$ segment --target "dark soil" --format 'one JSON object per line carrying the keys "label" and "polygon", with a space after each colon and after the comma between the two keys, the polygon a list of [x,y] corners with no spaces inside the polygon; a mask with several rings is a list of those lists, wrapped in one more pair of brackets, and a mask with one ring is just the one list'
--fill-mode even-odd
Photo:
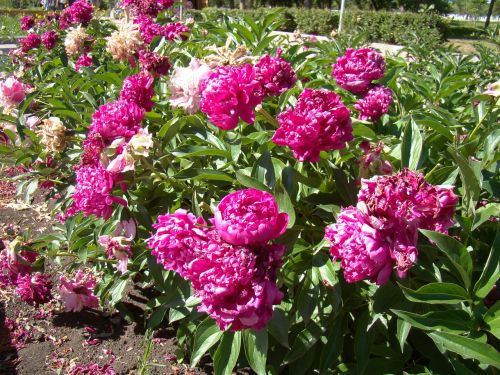
{"label": "dark soil", "polygon": [[[125,291],[126,296],[122,302],[134,315],[136,321],[128,324],[119,314],[87,309],[78,313],[65,312],[58,300],[40,308],[31,307],[19,300],[11,293],[0,290],[0,375],[9,375],[14,374],[27,375],[64,374],[75,364],[97,363],[102,366],[110,363],[116,374],[138,374],[147,344],[143,327],[143,315],[146,298],[143,291],[131,282]],[[5,229],[13,226],[17,232],[32,230],[32,236],[49,231],[53,219],[38,205],[27,207],[16,203],[12,192],[5,184],[0,190],[0,236],[5,237]],[[185,365],[175,363],[175,329],[165,328],[155,332],[151,354],[147,360],[147,371],[143,374],[198,374],[201,372],[191,370]],[[9,319],[15,322],[29,337],[24,345],[15,345],[15,335],[9,328]],[[55,265],[47,264],[48,270],[54,275],[61,272]],[[35,202],[44,200],[39,197],[44,192],[38,192]]]}

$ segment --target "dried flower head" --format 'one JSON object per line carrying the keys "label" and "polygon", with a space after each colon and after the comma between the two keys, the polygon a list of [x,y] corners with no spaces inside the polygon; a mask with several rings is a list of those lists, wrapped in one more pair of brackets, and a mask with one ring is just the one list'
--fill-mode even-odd
{"label": "dried flower head", "polygon": [[41,137],[40,143],[44,145],[48,152],[57,153],[61,152],[65,149],[66,145],[66,135],[65,137],[66,128],[63,124],[60,118],[56,117],[50,117],[44,120],[43,121],[36,133]]}

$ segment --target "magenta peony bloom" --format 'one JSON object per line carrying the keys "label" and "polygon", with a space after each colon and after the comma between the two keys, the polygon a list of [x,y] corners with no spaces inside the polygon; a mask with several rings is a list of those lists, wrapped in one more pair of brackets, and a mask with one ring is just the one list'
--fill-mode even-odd
{"label": "magenta peony bloom", "polygon": [[168,57],[159,55],[158,53],[144,50],[140,50],[139,53],[139,59],[141,71],[149,73],[156,77],[167,75],[169,70],[171,66]]}
{"label": "magenta peony bloom", "polygon": [[93,114],[92,119],[92,123],[90,127],[90,131],[99,133],[105,141],[111,141],[117,138],[123,137],[128,139],[135,135],[141,127],[141,122],[144,116],[144,111],[140,106],[135,103],[123,100],[119,100],[114,102],[100,106],[98,111]]}
{"label": "magenta peony bloom", "polygon": [[164,32],[163,26],[157,23],[150,17],[143,15],[141,15],[136,17],[133,21],[133,23],[139,25],[139,30],[144,43],[149,44],[151,43],[153,39],[157,36],[162,36]]}
{"label": "magenta peony bloom", "polygon": [[40,273],[36,273],[32,274],[27,274],[23,276],[19,276],[17,280],[16,294],[25,302],[30,305],[38,306],[49,302],[52,298],[51,290],[52,288],[52,282],[50,279],[50,275],[44,275]]}
{"label": "magenta peony bloom", "polygon": [[31,16],[23,16],[21,19],[20,24],[21,22],[21,29],[24,31],[26,31],[34,27],[35,25],[35,21],[33,17]]}
{"label": "magenta peony bloom", "polygon": [[89,165],[79,166],[76,172],[76,183],[75,190],[73,194],[74,203],[73,207],[78,210],[83,212],[86,216],[93,215],[107,219],[110,217],[113,211],[112,206],[115,203],[126,205],[123,199],[110,195],[113,188],[113,176],[100,164],[96,165]]}
{"label": "magenta peony bloom", "polygon": [[156,17],[160,11],[164,10],[172,6],[175,0],[123,0],[120,5],[120,6],[128,8],[134,16],[138,17],[143,15],[151,17]]}
{"label": "magenta peony bloom", "polygon": [[258,330],[264,327],[272,316],[272,306],[281,302],[283,295],[276,286],[276,270],[280,266],[285,249],[284,245],[264,245],[260,247],[247,247],[230,245],[222,240],[216,231],[210,231],[208,235],[209,239],[204,245],[202,255],[192,261],[189,265],[192,281],[196,296],[201,297],[202,303],[198,310],[209,314],[216,322],[223,331],[230,325],[233,332],[249,328]]}
{"label": "magenta peony bloom", "polygon": [[82,54],[77,60],[75,63],[75,70],[78,72],[80,69],[80,67],[88,67],[92,65],[93,63],[92,57],[90,55],[86,54]]}
{"label": "magenta peony bloom", "polygon": [[375,282],[379,285],[386,283],[390,276],[392,268],[391,253],[390,243],[387,242],[382,225],[377,218],[363,213],[355,207],[343,208],[337,218],[336,223],[326,228],[325,237],[332,242],[331,253],[334,260],[340,259],[346,282],[353,283],[364,279],[368,279]]}
{"label": "magenta peony bloom", "polygon": [[365,93],[370,86],[372,81],[377,80],[383,77],[385,68],[385,62],[383,56],[374,50],[369,48],[354,49],[348,48],[343,56],[339,57],[334,65],[332,74],[339,86],[354,93]]}
{"label": "magenta peony bloom", "polygon": [[42,35],[42,42],[46,49],[49,50],[53,49],[57,43],[58,39],[58,34],[54,30],[50,30]]}
{"label": "magenta peony bloom", "polygon": [[127,77],[124,81],[122,89],[120,93],[120,99],[125,101],[132,102],[143,108],[147,112],[151,111],[155,103],[151,99],[155,94],[153,85],[154,81],[154,77],[147,73],[141,73]]}
{"label": "magenta peony bloom", "polygon": [[59,21],[58,28],[60,30],[65,30],[69,28],[72,24],[71,15],[68,11],[64,11],[60,16],[58,20]]}
{"label": "magenta peony bloom", "polygon": [[24,99],[28,87],[15,77],[10,75],[4,82],[0,81],[0,107],[8,109],[15,107],[21,103]]}
{"label": "magenta peony bloom", "polygon": [[76,0],[72,5],[65,9],[62,16],[65,16],[67,21],[72,24],[80,23],[84,25],[88,24],[92,20],[93,16],[94,9],[92,4],[85,0]]}
{"label": "magenta peony bloom", "polygon": [[350,112],[341,101],[339,96],[333,92],[327,90],[305,89],[300,95],[294,110],[289,109],[279,114],[278,121],[280,126],[276,131],[272,139],[275,144],[282,146],[287,146],[291,148],[295,157],[300,161],[319,162],[319,155],[321,150],[331,150],[344,148],[347,142],[352,140],[352,126],[350,118]]}
{"label": "magenta peony bloom", "polygon": [[169,81],[170,96],[169,101],[173,107],[180,107],[184,109],[187,114],[194,114],[199,110],[201,97],[199,88],[205,79],[209,76],[212,71],[208,66],[209,65],[202,64],[196,59],[192,59],[188,67],[176,67]]}
{"label": "magenta peony bloom", "polygon": [[90,132],[87,136],[86,140],[83,141],[83,151],[81,155],[81,165],[99,165],[101,153],[105,147],[102,137],[99,133]]}
{"label": "magenta peony bloom", "polygon": [[176,23],[170,23],[163,27],[161,36],[162,35],[167,39],[172,41],[178,38],[182,40],[186,40],[188,36],[188,35],[191,31],[189,27],[183,24],[183,23],[178,22]]}
{"label": "magenta peony bloom", "polygon": [[259,83],[255,78],[255,71],[251,65],[246,64],[241,66],[226,66],[220,67],[207,78],[200,87],[201,95],[200,107],[202,112],[206,113],[210,121],[219,127],[225,130],[231,130],[236,128],[240,118],[248,124],[252,124],[255,120],[255,107],[262,102],[261,87]]}
{"label": "magenta peony bloom", "polygon": [[262,86],[263,90],[263,96],[278,96],[291,88],[295,85],[297,78],[293,69],[287,61],[280,57],[282,51],[278,48],[277,56],[272,58],[269,54],[261,58],[255,66],[255,76]]}
{"label": "magenta peony bloom", "polygon": [[28,52],[32,49],[39,47],[41,43],[41,38],[38,34],[34,33],[30,33],[24,38],[20,40],[21,48],[24,53]]}
{"label": "magenta peony bloom", "polygon": [[388,222],[393,222],[397,220],[403,220],[408,226],[437,231],[444,233],[453,225],[453,214],[458,201],[457,197],[453,192],[452,186],[435,186],[426,182],[423,175],[417,172],[409,170],[404,170],[394,176],[376,176],[368,180],[363,179],[361,189],[358,195],[358,208],[362,211],[368,213]]}
{"label": "magenta peony bloom", "polygon": [[362,120],[370,120],[374,122],[378,121],[382,115],[388,112],[393,100],[393,96],[392,90],[386,87],[378,85],[372,88],[359,100],[354,104],[354,108],[360,112],[359,118]]}
{"label": "magenta peony bloom", "polygon": [[173,214],[158,215],[157,221],[153,226],[157,231],[148,239],[148,246],[152,251],[152,255],[156,257],[158,263],[163,265],[164,269],[175,271],[185,278],[189,278],[188,265],[196,256],[196,253],[200,251],[201,247],[201,243],[205,241],[206,229],[206,223],[202,217],[198,218],[185,210],[179,209]]}
{"label": "magenta peony bloom", "polygon": [[263,244],[280,236],[286,231],[288,220],[288,214],[279,212],[279,206],[271,193],[251,188],[249,189],[239,190],[224,197],[214,211],[214,224],[222,239],[227,242],[234,245],[248,245]]}
{"label": "magenta peony bloom", "polygon": [[76,312],[80,311],[84,308],[99,308],[99,299],[94,295],[93,290],[97,284],[96,280],[92,274],[87,272],[87,273],[82,270],[78,270],[72,279],[68,280],[63,276],[60,277],[59,293],[67,311],[71,311]]}

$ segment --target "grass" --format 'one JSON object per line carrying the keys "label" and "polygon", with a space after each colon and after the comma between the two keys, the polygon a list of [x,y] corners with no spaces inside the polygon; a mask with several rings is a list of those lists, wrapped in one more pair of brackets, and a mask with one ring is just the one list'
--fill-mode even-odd
{"label": "grass", "polygon": [[0,16],[0,39],[8,39],[16,36],[25,35],[25,32],[21,30],[20,25],[20,17],[18,16],[14,17],[10,16]]}

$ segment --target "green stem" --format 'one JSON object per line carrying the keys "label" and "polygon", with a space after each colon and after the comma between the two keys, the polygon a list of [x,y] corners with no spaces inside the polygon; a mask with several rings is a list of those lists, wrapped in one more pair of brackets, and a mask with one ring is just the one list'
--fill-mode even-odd
{"label": "green stem", "polygon": [[279,123],[278,122],[268,111],[263,108],[261,108],[257,111],[267,120],[267,122],[275,127],[279,127]]}

